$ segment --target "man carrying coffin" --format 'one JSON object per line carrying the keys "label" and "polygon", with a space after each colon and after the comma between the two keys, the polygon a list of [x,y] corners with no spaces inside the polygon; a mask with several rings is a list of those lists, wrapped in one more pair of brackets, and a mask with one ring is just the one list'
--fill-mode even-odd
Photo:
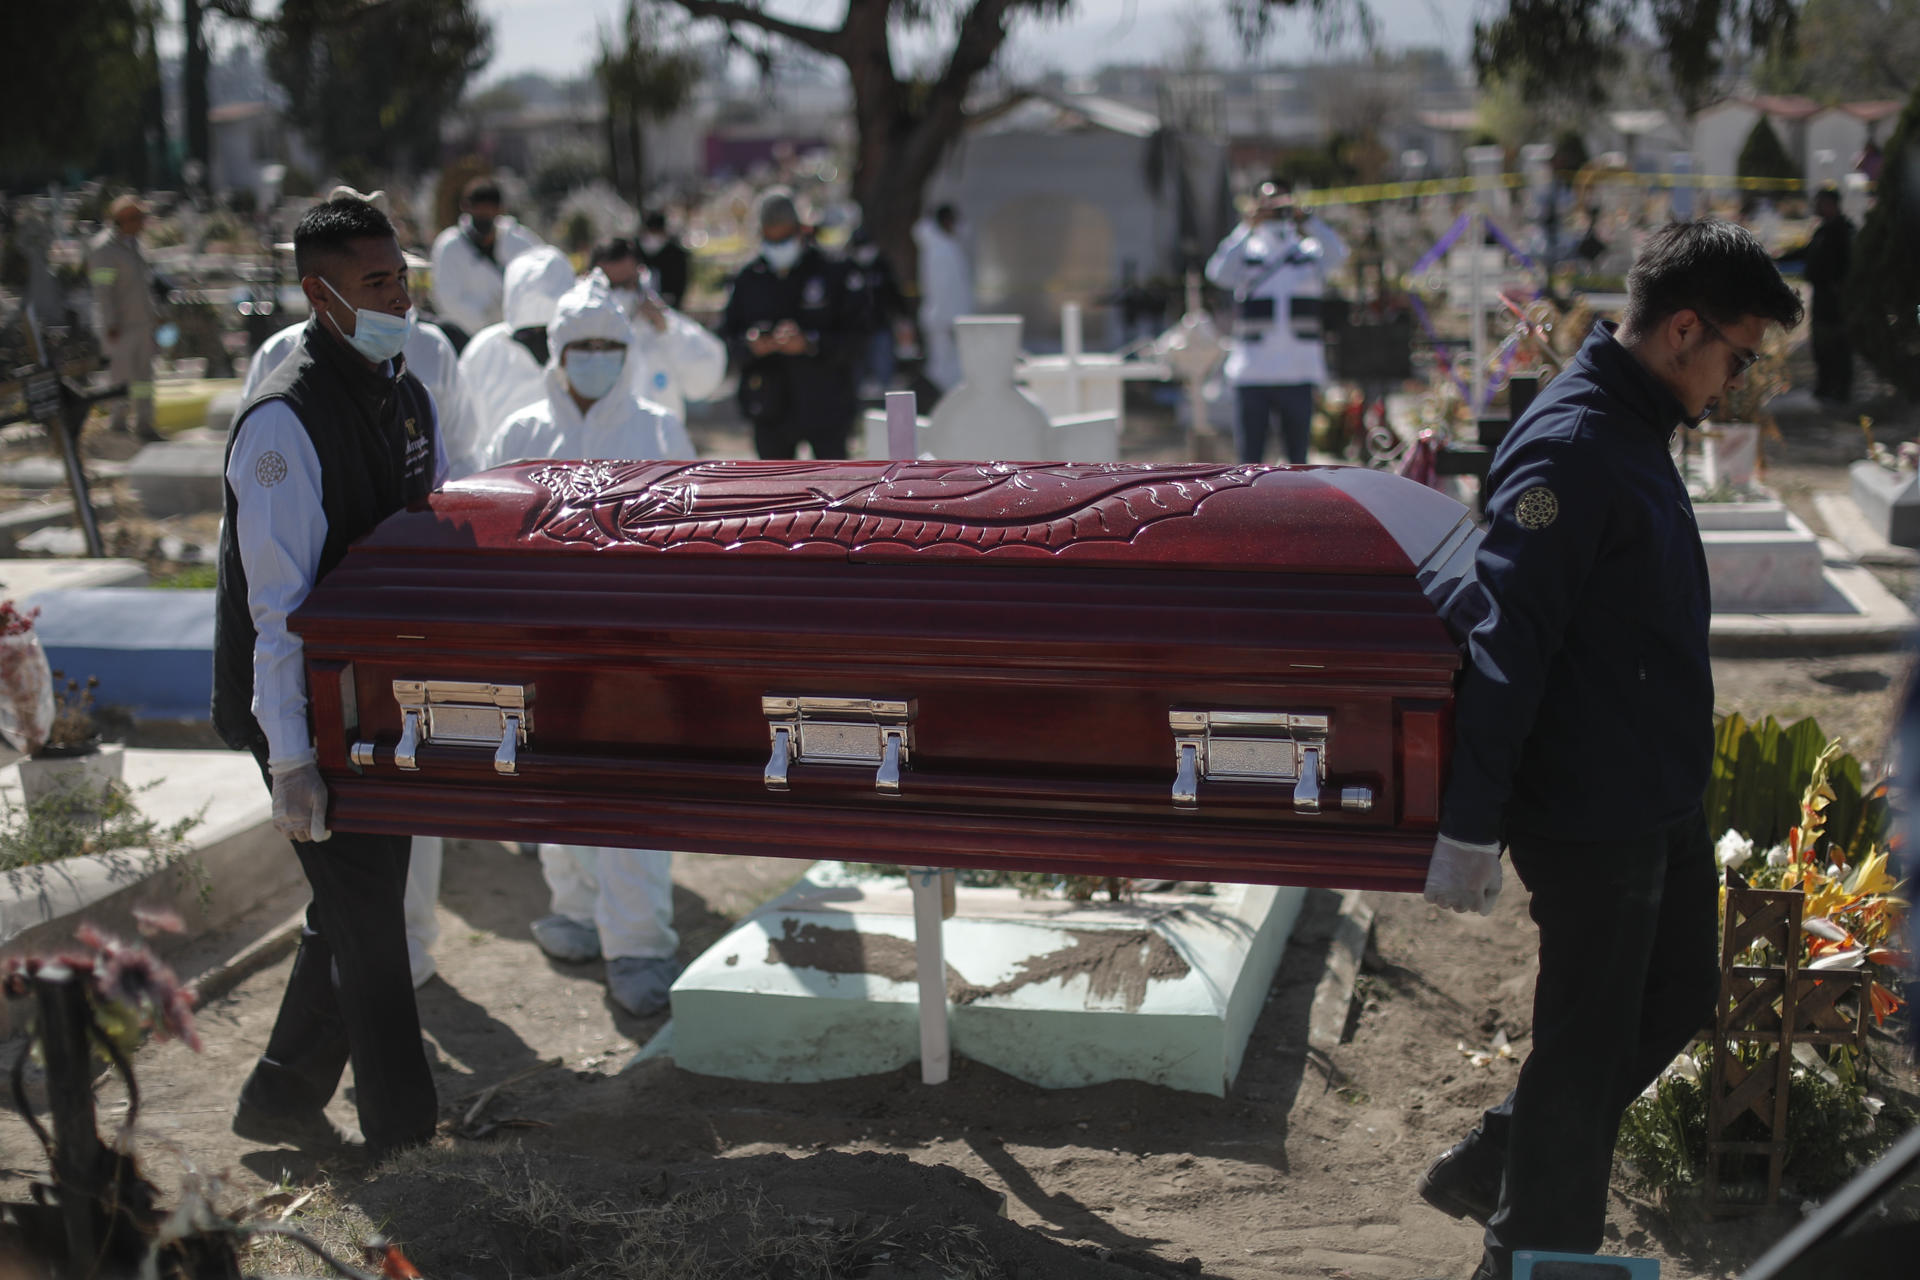
{"label": "man carrying coffin", "polygon": [[1488,914],[1501,886],[1500,845],[1506,843],[1541,936],[1530,1051],[1513,1092],[1425,1172],[1418,1193],[1441,1210],[1486,1224],[1485,1253],[1474,1280],[1506,1280],[1515,1248],[1592,1254],[1601,1244],[1615,1137],[1624,1110],[1709,1020],[1718,988],[1716,863],[1701,807],[1712,756],[1713,683],[1707,648],[1710,605],[1705,557],[1687,491],[1668,450],[1677,427],[1701,423],[1755,361],[1768,325],[1795,326],[1803,309],[1757,240],[1740,226],[1705,220],[1672,224],[1649,238],[1630,274],[1623,326],[1597,325],[1570,367],[1540,395],[1498,449],[1489,472],[1488,529],[1455,614],[1472,619],[1467,670],[1457,703],[1454,760],[1425,891],[1429,902]]}
{"label": "man carrying coffin", "polygon": [[378,1157],[432,1138],[437,1114],[435,1090],[420,1038],[403,914],[409,837],[328,833],[327,792],[318,772],[308,719],[302,642],[288,631],[287,617],[343,558],[349,545],[399,508],[424,498],[446,473],[434,401],[401,355],[415,321],[404,262],[389,219],[363,200],[336,197],[310,209],[295,230],[295,265],[313,312],[297,351],[269,376],[237,416],[229,443],[216,608],[213,723],[229,745],[253,752],[269,782],[275,827],[290,838],[313,892],[305,927],[273,1032],[239,1097],[232,1128],[243,1137],[264,1142],[325,1146],[342,1140],[323,1111],[351,1058],[361,1127],[369,1152]]}
{"label": "man carrying coffin", "polygon": [[[697,456],[679,417],[635,395],[626,366],[634,347],[635,331],[605,276],[595,270],[561,297],[548,330],[551,352],[546,369],[546,399],[524,407],[503,424],[488,450],[484,465],[491,467],[526,459],[692,459]],[[610,996],[629,1013],[643,1017],[664,1011],[680,967],[675,957],[679,939],[673,927],[671,852],[542,843],[539,857],[551,894],[551,912],[530,926],[534,939],[546,954],[564,962],[581,963],[603,956]]]}

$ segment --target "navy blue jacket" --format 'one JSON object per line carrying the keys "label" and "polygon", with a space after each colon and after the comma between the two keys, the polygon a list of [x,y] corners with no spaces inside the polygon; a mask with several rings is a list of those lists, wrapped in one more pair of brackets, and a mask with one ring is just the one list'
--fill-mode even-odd
{"label": "navy blue jacket", "polygon": [[1644,835],[1687,817],[1702,801],[1711,766],[1713,695],[1708,649],[1709,587],[1704,554],[1689,497],[1668,450],[1685,413],[1678,399],[1614,340],[1610,326],[1597,326],[1566,372],[1549,384],[1498,449],[1489,472],[1488,529],[1465,590],[1481,598],[1462,602],[1484,614],[1468,634],[1469,662],[1456,709],[1455,750],[1440,830],[1460,841],[1483,843],[1529,834],[1562,840],[1595,841]]}

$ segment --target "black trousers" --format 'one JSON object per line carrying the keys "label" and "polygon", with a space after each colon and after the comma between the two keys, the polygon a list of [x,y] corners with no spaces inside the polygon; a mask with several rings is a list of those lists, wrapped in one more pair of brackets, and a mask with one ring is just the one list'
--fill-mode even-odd
{"label": "black trousers", "polygon": [[1672,827],[1638,839],[1588,843],[1514,836],[1509,848],[1516,872],[1532,894],[1531,913],[1541,935],[1531,1048],[1512,1094],[1482,1117],[1472,1157],[1504,1168],[1499,1207],[1486,1229],[1487,1250],[1505,1273],[1514,1248],[1594,1253],[1602,1242],[1615,1141],[1624,1110],[1710,1021],[1720,985],[1717,946],[1718,876],[1704,817],[1699,812]]}
{"label": "black trousers", "polygon": [[840,460],[848,458],[848,444],[851,426],[848,418],[793,420],[754,425],[754,439],[757,456],[764,460],[795,458],[801,441],[809,443],[815,460]]}
{"label": "black trousers", "polygon": [[361,1131],[371,1149],[402,1145],[431,1138],[437,1119],[437,1097],[422,1042],[406,944],[403,899],[409,864],[410,837],[335,832],[326,842],[292,841],[313,893],[301,939],[269,1043],[241,1092],[247,1104],[279,1114],[309,1112],[325,1106],[336,1090],[349,1058],[353,1064]]}
{"label": "black trousers", "polygon": [[1853,376],[1853,361],[1851,348],[1842,321],[1815,321],[1811,326],[1811,350],[1816,370],[1815,396],[1822,399],[1844,401],[1850,398]]}

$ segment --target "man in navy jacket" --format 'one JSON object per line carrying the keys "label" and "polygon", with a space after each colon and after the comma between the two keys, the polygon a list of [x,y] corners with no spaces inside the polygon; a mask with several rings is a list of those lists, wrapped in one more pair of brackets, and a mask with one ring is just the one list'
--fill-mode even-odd
{"label": "man in navy jacket", "polygon": [[1622,1112],[1709,1020],[1717,990],[1716,871],[1701,805],[1711,763],[1713,692],[1707,643],[1710,608],[1706,562],[1687,492],[1669,452],[1675,430],[1702,422],[1751,365],[1769,325],[1797,326],[1803,309],[1755,237],[1734,224],[1708,220],[1672,224],[1650,238],[1631,272],[1623,326],[1597,325],[1569,369],[1542,393],[1500,447],[1489,473],[1488,529],[1469,584],[1469,664],[1458,702],[1452,773],[1425,893],[1432,903],[1488,914],[1500,889],[1500,845],[1507,845],[1541,934],[1531,1050],[1514,1091],[1421,1178],[1419,1193],[1439,1209],[1486,1224],[1486,1252],[1474,1280],[1505,1280],[1514,1248],[1594,1253],[1601,1241],[1614,1142]]}

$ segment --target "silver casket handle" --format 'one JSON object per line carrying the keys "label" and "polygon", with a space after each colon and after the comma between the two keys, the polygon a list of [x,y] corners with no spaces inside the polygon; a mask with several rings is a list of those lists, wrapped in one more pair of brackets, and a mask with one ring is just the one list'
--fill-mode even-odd
{"label": "silver casket handle", "polygon": [[891,799],[901,796],[904,772],[910,767],[917,702],[912,699],[785,695],[764,695],[761,704],[769,729],[771,750],[763,781],[769,791],[790,791],[789,767],[814,764],[873,768],[875,794]]}
{"label": "silver casket handle", "polygon": [[[1201,780],[1290,785],[1293,812],[1305,815],[1322,813],[1328,786],[1328,758],[1332,735],[1331,717],[1321,712],[1248,711],[1177,708],[1169,712],[1169,725],[1174,738],[1176,771],[1171,793],[1172,804],[1181,811],[1197,810]],[[1371,786],[1350,785],[1337,789],[1337,807],[1350,812],[1370,812],[1374,798]]]}
{"label": "silver casket handle", "polygon": [[[496,773],[512,777],[518,773],[518,749],[530,742],[533,729],[534,685],[428,680],[394,680],[391,688],[401,712],[402,732],[394,754],[395,765],[406,772],[419,770],[418,749],[427,744],[491,749]],[[370,743],[365,763],[374,763]]]}

